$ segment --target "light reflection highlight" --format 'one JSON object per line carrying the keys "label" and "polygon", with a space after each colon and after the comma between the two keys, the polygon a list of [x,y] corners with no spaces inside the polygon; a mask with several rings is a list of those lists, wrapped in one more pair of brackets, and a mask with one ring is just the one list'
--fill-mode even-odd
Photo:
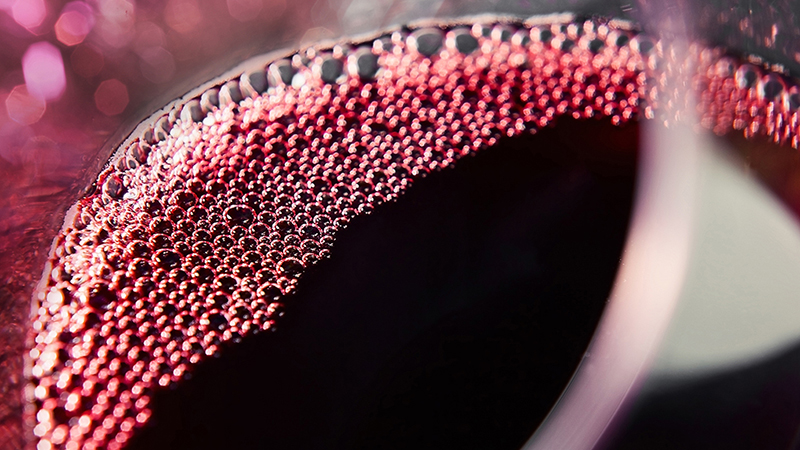
{"label": "light reflection highlight", "polygon": [[86,3],[80,2],[72,2],[65,5],[61,15],[55,24],[54,29],[58,41],[68,46],[73,46],[82,43],[94,26],[94,15],[92,9]]}
{"label": "light reflection highlight", "polygon": [[30,31],[35,33],[35,29],[40,26],[46,17],[47,13],[47,9],[44,0],[17,0],[11,7],[12,18],[20,25]]}
{"label": "light reflection highlight", "polygon": [[60,50],[48,42],[42,41],[31,45],[22,58],[22,67],[25,81],[29,94],[44,101],[51,101],[58,100],[63,94],[66,88],[66,78]]}

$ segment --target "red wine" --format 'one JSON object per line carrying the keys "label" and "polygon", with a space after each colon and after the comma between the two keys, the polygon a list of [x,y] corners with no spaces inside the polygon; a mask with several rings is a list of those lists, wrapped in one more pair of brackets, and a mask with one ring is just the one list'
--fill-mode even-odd
{"label": "red wine", "polygon": [[[339,233],[330,257],[307,269],[293,294],[284,298],[286,315],[277,321],[277,332],[245,337],[241,343],[224,346],[217,357],[202,361],[176,389],[157,390],[151,398],[152,419],[130,440],[129,449],[269,448],[274,449],[335,448],[520,448],[555,402],[584,353],[612,286],[626,236],[634,189],[635,123],[619,128],[607,122],[563,121],[534,135],[502,139],[493,147],[460,161],[454,168],[416,181],[397,201],[382,205],[367,216],[356,217]],[[595,145],[572,138],[580,130],[607,137],[619,134],[634,136],[625,146]]]}
{"label": "red wine", "polygon": [[[29,352],[37,423],[33,430],[43,448],[121,448],[151,415],[150,403],[155,390],[176,384],[200,361],[219,352],[222,345],[273,328],[285,309],[285,297],[298,289],[300,276],[311,266],[330,256],[335,238],[350,221],[400,197],[414,182],[508,138],[536,132],[560,120],[603,118],[618,126],[641,117],[674,120],[681,107],[664,78],[680,73],[667,45],[614,22],[568,21],[544,24],[490,23],[401,30],[368,42],[312,48],[225,82],[173,108],[140,137],[128,139],[109,168],[99,175],[95,191],[77,203],[55,245],[33,325],[36,346]],[[702,126],[721,134],[737,128],[749,136],[764,134],[796,146],[798,94],[780,75],[725,57],[719,50],[691,47],[687,59],[693,63],[692,85],[699,93]]]}

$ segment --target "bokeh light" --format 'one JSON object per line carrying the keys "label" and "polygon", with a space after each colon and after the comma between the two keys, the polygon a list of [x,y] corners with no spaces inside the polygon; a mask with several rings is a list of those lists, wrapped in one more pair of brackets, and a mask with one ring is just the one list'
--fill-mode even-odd
{"label": "bokeh light", "polygon": [[5,99],[6,112],[11,119],[19,124],[30,125],[39,121],[43,115],[46,109],[46,104],[42,99],[30,94],[25,84],[14,87]]}
{"label": "bokeh light", "polygon": [[94,25],[94,15],[90,6],[82,2],[71,2],[66,5],[55,25],[54,29],[58,40],[62,43],[68,46],[73,46],[81,43],[89,33]]}
{"label": "bokeh light", "polygon": [[47,14],[47,9],[44,0],[17,0],[11,7],[12,16],[17,23],[30,31],[32,31],[41,25]]}
{"label": "bokeh light", "polygon": [[77,74],[85,78],[91,78],[99,74],[104,66],[104,58],[100,50],[89,44],[82,44],[75,47],[70,57],[72,70]]}
{"label": "bokeh light", "polygon": [[66,87],[66,80],[63,62],[59,49],[48,42],[44,41],[32,44],[22,57],[22,67],[25,80],[29,93],[38,98],[48,101],[56,100],[61,97]]}
{"label": "bokeh light", "polygon": [[195,29],[203,21],[203,16],[202,11],[196,0],[170,0],[165,4],[164,15],[165,21],[169,27],[178,32],[183,34],[188,33]]}
{"label": "bokeh light", "polygon": [[102,19],[99,23],[99,27],[102,39],[108,46],[119,48],[124,46],[129,42],[132,37],[132,31],[134,27],[136,19],[136,11],[134,3],[127,0],[99,0],[98,4]]}
{"label": "bokeh light", "polygon": [[102,82],[98,87],[94,94],[94,98],[97,109],[104,114],[108,116],[114,116],[123,112],[129,103],[129,97],[127,87],[123,83],[116,79],[110,79]]}

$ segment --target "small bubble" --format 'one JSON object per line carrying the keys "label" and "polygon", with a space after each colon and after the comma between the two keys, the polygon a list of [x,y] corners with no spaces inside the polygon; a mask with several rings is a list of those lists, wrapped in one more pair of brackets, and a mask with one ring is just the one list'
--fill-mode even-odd
{"label": "small bubble", "polygon": [[173,246],[173,242],[171,238],[163,234],[156,234],[151,237],[149,241],[150,245],[153,249],[159,249],[170,248]]}
{"label": "small bubble", "polygon": [[187,210],[191,208],[195,205],[197,201],[197,197],[192,191],[186,190],[181,189],[173,193],[168,200],[168,204],[180,207],[181,208]]}
{"label": "small bubble", "polygon": [[193,268],[191,275],[198,283],[203,284],[212,283],[215,278],[215,273],[213,269],[207,266],[201,266]]}
{"label": "small bubble", "polygon": [[125,187],[122,180],[117,174],[112,174],[108,176],[103,184],[103,194],[113,199],[119,199],[123,195],[125,191]]}
{"label": "small bubble", "polygon": [[203,257],[207,257],[213,254],[214,248],[209,242],[203,241],[195,243],[192,247],[192,251],[197,254]]}
{"label": "small bubble", "polygon": [[279,262],[278,267],[279,273],[286,275],[290,277],[295,277],[299,275],[305,268],[302,262],[296,258],[290,257],[284,259]]}
{"label": "small bubble", "polygon": [[165,218],[161,217],[157,217],[153,219],[149,226],[150,233],[156,234],[158,233],[167,235],[172,233],[174,229],[172,222]]}
{"label": "small bubble", "polygon": [[303,237],[307,239],[316,239],[320,237],[321,233],[320,229],[313,225],[306,224],[300,228],[300,232]]}
{"label": "small bubble", "polygon": [[222,308],[230,302],[230,297],[224,292],[217,292],[208,297],[208,304],[213,307],[218,308]]}
{"label": "small bubble", "polygon": [[759,96],[768,101],[774,101],[785,89],[785,83],[777,74],[770,74],[763,77],[759,82]]}
{"label": "small bubble", "polygon": [[116,295],[108,289],[108,285],[104,284],[95,284],[85,288],[82,294],[83,299],[83,303],[87,304],[96,309],[106,309],[112,302],[116,300]]}
{"label": "small bubble", "polygon": [[759,70],[755,66],[748,64],[744,64],[738,68],[735,74],[735,78],[737,85],[740,89],[745,89],[754,87],[760,75]]}
{"label": "small bubble", "polygon": [[238,281],[233,277],[228,275],[224,275],[216,278],[216,280],[214,284],[216,288],[224,292],[228,293],[232,293],[238,284]]}
{"label": "small bubble", "polygon": [[270,283],[266,283],[260,286],[256,294],[258,298],[263,299],[269,302],[276,300],[282,296],[282,293],[280,289],[277,285]]}
{"label": "small bubble", "polygon": [[227,321],[222,314],[210,314],[208,318],[209,327],[214,330],[220,331],[224,330],[225,326],[227,325]]}
{"label": "small bubble", "polygon": [[141,258],[134,259],[129,265],[128,270],[135,278],[151,275],[152,271],[152,267],[148,261]]}
{"label": "small bubble", "polygon": [[160,267],[164,269],[173,269],[179,267],[181,263],[181,258],[179,254],[175,251],[166,249],[163,249],[156,252],[154,256],[154,260],[158,265]]}

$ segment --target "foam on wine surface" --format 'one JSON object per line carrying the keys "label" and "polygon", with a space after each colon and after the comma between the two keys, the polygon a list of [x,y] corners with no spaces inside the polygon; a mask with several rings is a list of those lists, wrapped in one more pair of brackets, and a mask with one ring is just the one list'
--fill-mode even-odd
{"label": "foam on wine surface", "polygon": [[368,216],[356,217],[338,235],[330,258],[308,268],[297,286],[297,292],[285,298],[286,313],[277,323],[277,331],[248,337],[198,365],[176,389],[158,390],[152,398],[152,419],[131,440],[129,449],[160,449],[247,448],[261,442],[273,449],[338,448],[420,448],[439,447],[519,449],[558,397],[584,353],[610,292],[627,232],[633,193],[637,123],[616,128],[607,121],[563,121],[534,135],[502,139],[496,145],[460,161],[455,167],[417,181],[397,201],[379,206]]}

